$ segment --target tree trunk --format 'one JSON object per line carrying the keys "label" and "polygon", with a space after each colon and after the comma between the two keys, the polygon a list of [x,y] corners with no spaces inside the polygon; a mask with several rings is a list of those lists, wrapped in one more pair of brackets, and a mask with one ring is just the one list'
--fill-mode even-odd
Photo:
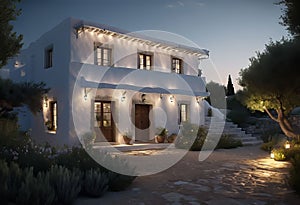
{"label": "tree trunk", "polygon": [[298,139],[300,135],[299,133],[296,133],[288,119],[284,114],[285,113],[281,110],[280,109],[276,110],[277,112],[277,118],[272,115],[269,111],[268,109],[265,109],[270,118],[278,123],[281,129],[286,136],[291,138]]}
{"label": "tree trunk", "polygon": [[300,134],[297,134],[291,125],[291,124],[287,118],[281,110],[279,110],[277,111],[278,115],[278,121],[281,129],[284,133],[287,136],[291,138],[297,139],[299,135]]}

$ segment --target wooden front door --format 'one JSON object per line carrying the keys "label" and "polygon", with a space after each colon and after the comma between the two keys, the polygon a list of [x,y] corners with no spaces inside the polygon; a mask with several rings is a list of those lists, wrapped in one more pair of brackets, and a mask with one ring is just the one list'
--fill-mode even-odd
{"label": "wooden front door", "polygon": [[149,141],[149,133],[150,121],[149,119],[150,105],[136,104],[135,107],[135,137],[136,141]]}
{"label": "wooden front door", "polygon": [[107,141],[112,142],[115,140],[114,133],[114,124],[112,116],[112,103],[109,101],[95,101],[94,104],[94,124],[96,132],[97,138],[96,136],[96,141]]}

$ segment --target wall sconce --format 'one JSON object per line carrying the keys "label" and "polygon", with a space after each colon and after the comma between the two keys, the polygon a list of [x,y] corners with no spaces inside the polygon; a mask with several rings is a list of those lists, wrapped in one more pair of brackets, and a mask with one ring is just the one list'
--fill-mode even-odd
{"label": "wall sconce", "polygon": [[144,92],[141,96],[141,101],[144,102],[146,101],[146,94]]}
{"label": "wall sconce", "polygon": [[161,92],[160,97],[161,100],[163,98],[163,94]]}
{"label": "wall sconce", "polygon": [[92,89],[87,90],[87,88],[84,88],[84,98],[85,102],[87,99],[87,95],[91,90]]}
{"label": "wall sconce", "polygon": [[126,92],[125,90],[122,94],[121,98],[121,102],[124,102],[126,98],[125,94],[126,96]]}
{"label": "wall sconce", "polygon": [[44,97],[44,104],[47,109],[48,106],[48,96],[46,94]]}
{"label": "wall sconce", "polygon": [[199,105],[200,101],[200,97],[196,97],[196,101]]}
{"label": "wall sconce", "polygon": [[174,102],[174,96],[172,94],[170,97],[170,101],[171,103]]}
{"label": "wall sconce", "polygon": [[285,148],[286,149],[290,149],[291,146],[289,141],[286,141],[285,146],[284,144]]}

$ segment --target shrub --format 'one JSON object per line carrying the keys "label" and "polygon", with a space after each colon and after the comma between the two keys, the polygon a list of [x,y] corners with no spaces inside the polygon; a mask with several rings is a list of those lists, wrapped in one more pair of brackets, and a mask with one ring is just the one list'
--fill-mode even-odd
{"label": "shrub", "polygon": [[276,148],[278,149],[273,149],[272,151],[274,154],[274,160],[279,161],[283,161],[287,160],[286,154],[286,150],[283,148]]}
{"label": "shrub", "polygon": [[275,129],[275,127],[271,129],[263,130],[263,131],[261,135],[261,138],[265,144],[266,143],[272,141],[275,143],[277,143],[279,139],[278,135],[280,132],[277,127]]}
{"label": "shrub", "polygon": [[107,173],[104,172],[99,169],[91,169],[87,171],[86,171],[82,186],[83,186],[83,192],[87,195],[93,197],[99,197],[103,195],[103,193],[107,191],[108,189],[109,178]]}
{"label": "shrub", "polygon": [[292,166],[290,170],[290,180],[289,180],[291,185],[299,195],[300,193],[300,154],[296,154],[291,160]]}
{"label": "shrub", "polygon": [[100,168],[104,169],[86,152],[86,150],[80,147],[74,147],[71,149],[67,149],[67,151],[63,153],[61,153],[55,158],[55,162],[57,165],[61,165],[71,170],[72,169],[77,168],[84,172],[88,170],[93,168],[94,169]]}
{"label": "shrub", "polygon": [[96,138],[96,134],[94,133],[88,133],[84,134],[81,138],[81,139],[83,147],[87,149],[91,149],[93,145]]}
{"label": "shrub", "polygon": [[136,177],[134,176],[130,176],[119,174],[114,172],[110,172],[108,173],[109,179],[109,190],[112,191],[121,191],[126,189],[133,181]]}
{"label": "shrub", "polygon": [[49,180],[49,174],[39,173],[38,173],[37,177],[34,177],[33,172],[33,168],[28,168],[27,167],[24,171],[24,180],[18,192],[18,194],[16,198],[16,202],[17,204],[32,205],[37,205],[41,204],[50,205],[54,203],[55,201],[55,193],[53,187],[50,185]]}
{"label": "shrub", "polygon": [[6,203],[8,200],[8,189],[7,180],[9,176],[9,169],[7,164],[4,160],[0,160],[0,195],[1,203]]}
{"label": "shrub", "polygon": [[12,162],[11,161],[9,168],[9,176],[7,179],[7,184],[9,192],[9,200],[11,201],[15,201],[22,183],[23,178],[22,175],[22,171],[16,163]]}
{"label": "shrub", "polygon": [[222,134],[222,135],[217,145],[216,149],[228,149],[235,148],[241,146],[242,146],[242,144],[241,140],[236,139],[235,140],[233,136],[225,134]]}
{"label": "shrub", "polygon": [[19,138],[19,134],[17,122],[15,119],[6,119],[0,118],[0,147],[3,146],[9,146],[7,147],[15,146],[17,143],[18,145]]}
{"label": "shrub", "polygon": [[200,151],[203,145],[207,134],[207,130],[203,127],[200,127],[194,124],[188,123],[183,123],[179,133],[175,141],[175,146],[178,148],[184,149],[188,149],[194,151]]}
{"label": "shrub", "polygon": [[81,189],[80,178],[81,178],[79,169],[78,171],[74,170],[70,171],[70,170],[62,166],[54,165],[56,166],[52,166],[49,172],[49,177],[50,185],[55,188],[54,189],[58,199],[58,201],[64,204],[71,204],[75,199],[79,193]]}
{"label": "shrub", "polygon": [[274,141],[268,141],[270,142],[266,142],[262,144],[260,148],[265,151],[269,151],[268,152],[272,150],[273,149],[275,145]]}

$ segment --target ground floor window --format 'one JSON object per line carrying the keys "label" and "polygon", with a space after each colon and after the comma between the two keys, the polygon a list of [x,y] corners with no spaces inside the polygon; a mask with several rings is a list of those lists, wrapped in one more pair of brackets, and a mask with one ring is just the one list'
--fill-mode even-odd
{"label": "ground floor window", "polygon": [[47,123],[47,127],[49,131],[56,131],[57,129],[57,103],[56,101],[52,101],[49,103],[50,107],[50,118],[48,122]]}
{"label": "ground floor window", "polygon": [[94,104],[94,126],[97,127],[111,127],[112,123],[111,108],[111,103],[109,102],[104,102],[96,101]]}

